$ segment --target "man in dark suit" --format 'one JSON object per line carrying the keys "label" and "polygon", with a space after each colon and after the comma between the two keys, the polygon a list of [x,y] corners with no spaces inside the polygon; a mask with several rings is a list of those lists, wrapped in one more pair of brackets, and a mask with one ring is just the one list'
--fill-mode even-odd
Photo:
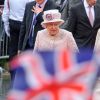
{"label": "man in dark suit", "polygon": [[61,0],[59,6],[60,4],[60,12],[62,12],[67,4],[68,2],[68,0]]}
{"label": "man in dark suit", "polygon": [[61,10],[62,19],[65,21],[62,25],[61,28],[65,29],[68,22],[69,15],[71,7],[72,7],[81,2],[83,1],[81,0],[67,0],[65,5]]}
{"label": "man in dark suit", "polygon": [[[92,50],[93,52],[96,37],[97,31],[100,26],[100,7],[97,3],[96,5],[96,0],[84,0],[84,1],[79,3],[71,8],[68,22],[66,29],[72,32],[77,44],[79,48],[79,50],[83,49],[84,48],[88,48]],[[91,10],[91,14],[90,12]]]}
{"label": "man in dark suit", "polygon": [[[32,2],[27,4],[26,6],[26,10],[25,11],[23,20],[20,32],[19,43],[19,52],[27,49],[32,49],[34,48],[35,38],[36,40],[37,31],[41,30],[42,29],[43,29],[41,25],[42,20],[43,22],[42,14],[43,16],[43,11],[49,10],[52,9],[56,9],[57,7],[57,6],[54,1],[50,0],[36,0]],[[29,39],[30,33],[31,35],[33,31],[34,32],[33,37],[32,44],[34,45],[30,45],[29,43],[30,39],[29,41],[30,37]],[[32,26],[32,20],[34,20],[34,16],[36,15],[36,17],[35,24]],[[31,31],[31,27],[35,27],[33,28],[35,29]],[[38,7],[39,4],[41,7]]]}

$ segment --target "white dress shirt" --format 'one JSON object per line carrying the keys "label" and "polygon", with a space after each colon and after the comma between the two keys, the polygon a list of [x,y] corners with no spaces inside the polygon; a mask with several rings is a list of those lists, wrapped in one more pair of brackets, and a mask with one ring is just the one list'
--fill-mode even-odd
{"label": "white dress shirt", "polygon": [[5,0],[4,5],[3,14],[2,15],[2,19],[4,23],[4,28],[7,35],[8,36],[10,36],[9,29],[10,31],[9,26],[9,19],[11,19],[17,21],[22,21],[23,19],[25,9],[26,3],[30,2],[31,1],[35,1],[33,0]]}
{"label": "white dress shirt", "polygon": [[39,6],[40,5],[41,7],[42,8],[44,8],[45,5],[48,0],[45,0],[41,5],[40,4],[36,3],[36,6]]}
{"label": "white dress shirt", "polygon": [[[9,21],[8,20],[8,19],[17,20],[18,21],[22,21],[23,19],[24,14],[25,6],[27,2],[33,1],[35,0],[9,0],[5,0],[4,4],[4,8],[2,16],[2,19],[4,23]],[[9,7],[8,5],[8,1],[9,1]]]}
{"label": "white dress shirt", "polygon": [[[86,12],[86,13],[89,18],[89,6],[86,0],[84,0],[84,5]],[[93,21],[95,19],[94,6],[93,7],[92,5],[91,10],[93,17]]]}

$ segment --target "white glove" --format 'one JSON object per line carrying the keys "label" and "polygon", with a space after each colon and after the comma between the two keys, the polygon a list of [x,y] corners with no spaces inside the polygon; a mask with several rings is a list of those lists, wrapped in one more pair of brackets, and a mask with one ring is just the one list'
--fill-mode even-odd
{"label": "white glove", "polygon": [[4,24],[4,28],[7,36],[10,37],[10,29],[9,24]]}

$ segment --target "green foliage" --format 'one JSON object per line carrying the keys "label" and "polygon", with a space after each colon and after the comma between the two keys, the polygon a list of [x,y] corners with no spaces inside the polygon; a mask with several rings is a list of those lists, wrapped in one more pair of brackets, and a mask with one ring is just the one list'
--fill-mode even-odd
{"label": "green foliage", "polygon": [[3,68],[8,70],[8,60],[6,59],[0,59],[0,67],[4,67]]}

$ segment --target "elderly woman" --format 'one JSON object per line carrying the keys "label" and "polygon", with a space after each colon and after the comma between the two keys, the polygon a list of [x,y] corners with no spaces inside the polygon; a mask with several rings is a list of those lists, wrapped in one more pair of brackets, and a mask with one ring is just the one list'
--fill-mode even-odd
{"label": "elderly woman", "polygon": [[37,51],[44,50],[52,50],[64,48],[71,50],[75,52],[79,51],[78,50],[78,48],[74,39],[71,32],[67,31],[68,30],[60,29],[59,26],[63,23],[65,22],[61,19],[61,15],[58,10],[47,10],[49,11],[44,11],[43,17],[44,21],[40,24],[46,29],[39,31],[38,31],[35,44],[34,50],[39,50]]}

